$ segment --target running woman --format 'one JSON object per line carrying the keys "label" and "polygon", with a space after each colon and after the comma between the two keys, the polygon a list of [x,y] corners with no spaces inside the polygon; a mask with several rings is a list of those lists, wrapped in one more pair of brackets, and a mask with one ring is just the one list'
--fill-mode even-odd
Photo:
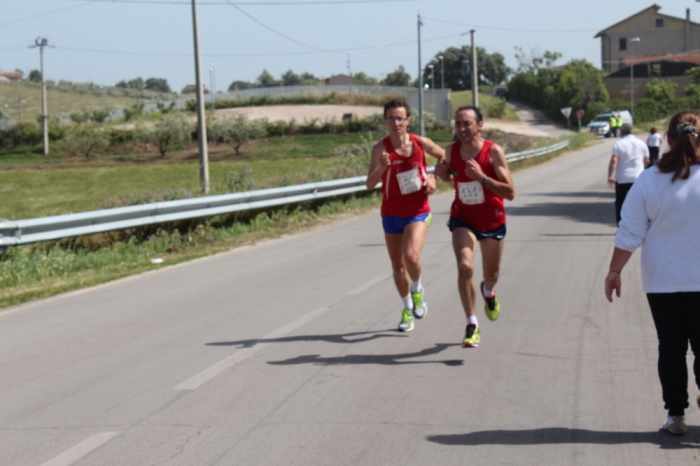
{"label": "running woman", "polygon": [[494,143],[481,137],[480,132],[483,126],[483,117],[479,109],[473,106],[459,107],[455,114],[455,129],[458,140],[446,147],[446,159],[436,167],[435,174],[443,180],[454,182],[456,194],[451,209],[448,226],[452,234],[452,241],[458,267],[458,291],[468,321],[462,347],[477,347],[480,341],[480,330],[476,313],[476,289],[473,279],[474,267],[473,260],[477,245],[481,244],[483,276],[479,289],[485,301],[486,316],[494,322],[500,315],[500,307],[495,291],[506,232],[506,217],[503,199],[513,200],[515,193],[514,186],[503,149]]}
{"label": "running woman", "polygon": [[420,257],[431,218],[428,196],[436,190],[436,178],[428,174],[425,153],[442,161],[445,155],[444,150],[427,138],[408,133],[407,128],[410,122],[410,109],[405,101],[391,100],[384,105],[384,121],[390,135],[373,146],[366,187],[372,190],[381,179],[383,197],[381,213],[385,239],[392,266],[394,281],[402,302],[402,316],[398,327],[399,331],[408,332],[414,330],[414,317],[420,319],[426,315],[428,308],[421,280],[422,267]]}

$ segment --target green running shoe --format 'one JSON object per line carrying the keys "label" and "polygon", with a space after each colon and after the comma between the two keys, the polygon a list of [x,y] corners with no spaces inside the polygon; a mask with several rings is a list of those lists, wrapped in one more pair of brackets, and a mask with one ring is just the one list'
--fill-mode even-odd
{"label": "green running shoe", "polygon": [[465,336],[463,340],[463,348],[478,347],[480,340],[480,330],[473,324],[469,324],[466,328]]}
{"label": "green running shoe", "polygon": [[414,328],[414,316],[412,315],[412,311],[408,309],[404,309],[402,312],[402,317],[401,321],[398,326],[398,330],[404,332],[411,332]]}
{"label": "green running shoe", "polygon": [[480,290],[485,301],[485,311],[487,316],[489,320],[493,321],[497,320],[500,314],[500,305],[496,296],[495,291],[491,298],[488,298],[483,295],[483,286],[484,282],[482,281],[480,285]]}
{"label": "green running shoe", "polygon": [[413,314],[417,319],[421,319],[427,315],[428,310],[428,306],[425,300],[424,295],[424,291],[418,291],[420,292],[411,293],[411,296],[414,307],[413,308]]}

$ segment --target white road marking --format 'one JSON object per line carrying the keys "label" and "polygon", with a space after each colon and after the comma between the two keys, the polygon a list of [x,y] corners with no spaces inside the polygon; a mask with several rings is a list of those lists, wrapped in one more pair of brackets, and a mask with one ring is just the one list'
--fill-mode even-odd
{"label": "white road marking", "polygon": [[43,464],[42,466],[69,466],[110,440],[118,434],[117,432],[107,432],[98,434],[92,436],[70,449],[51,460]]}
{"label": "white road marking", "polygon": [[377,284],[385,280],[391,276],[389,275],[383,275],[378,277],[377,277],[370,281],[348,292],[348,294],[357,295],[363,292]]}
{"label": "white road marking", "polygon": [[[243,349],[239,351],[173,388],[176,390],[193,390],[240,362],[244,360],[266,347],[269,343],[259,343],[252,347]],[[291,332],[305,324],[311,320],[321,315],[329,309],[327,308],[320,308],[307,314],[262,338],[264,340],[278,338]]]}

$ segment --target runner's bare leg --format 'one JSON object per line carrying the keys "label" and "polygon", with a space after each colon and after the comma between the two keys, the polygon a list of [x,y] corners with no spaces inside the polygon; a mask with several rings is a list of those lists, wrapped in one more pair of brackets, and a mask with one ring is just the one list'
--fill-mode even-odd
{"label": "runner's bare leg", "polygon": [[478,243],[473,232],[465,228],[457,228],[452,233],[452,239],[453,247],[457,261],[458,275],[458,288],[465,315],[468,317],[475,316],[476,300],[476,288],[473,281],[474,267],[474,256]]}

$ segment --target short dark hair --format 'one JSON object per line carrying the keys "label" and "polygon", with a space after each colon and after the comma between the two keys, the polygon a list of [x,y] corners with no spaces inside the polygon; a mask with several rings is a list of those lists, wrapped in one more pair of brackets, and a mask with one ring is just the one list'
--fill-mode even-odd
{"label": "short dark hair", "polygon": [[402,100],[398,100],[394,99],[389,101],[385,103],[384,108],[384,116],[385,118],[388,110],[394,108],[405,108],[407,117],[410,117],[410,107],[406,102]]}
{"label": "short dark hair", "polygon": [[470,110],[474,111],[475,114],[477,118],[477,123],[483,121],[483,115],[478,107],[472,105],[469,105],[465,106],[461,106],[456,110],[455,115],[456,116],[459,112],[464,111]]}
{"label": "short dark hair", "polygon": [[657,131],[656,127],[652,127],[650,130],[650,133],[653,134],[657,133]]}

